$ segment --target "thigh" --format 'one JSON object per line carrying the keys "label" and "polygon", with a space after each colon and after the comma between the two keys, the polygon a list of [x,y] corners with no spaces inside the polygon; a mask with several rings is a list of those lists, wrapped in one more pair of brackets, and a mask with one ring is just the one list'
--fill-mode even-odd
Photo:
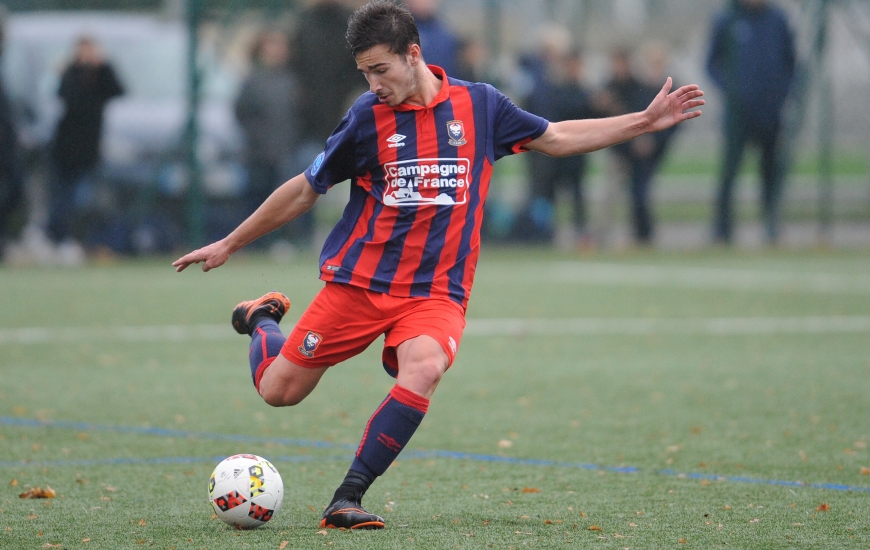
{"label": "thigh", "polygon": [[318,368],[332,366],[362,352],[377,338],[387,330],[390,321],[371,301],[366,291],[349,285],[328,282],[306,310],[289,335],[280,354],[290,362],[305,368]]}
{"label": "thigh", "polygon": [[398,353],[398,348],[405,342],[425,335],[437,344],[444,353],[446,361],[445,370],[451,366],[457,354],[465,324],[465,311],[460,305],[448,299],[414,299],[413,303],[397,318],[386,333],[385,344],[382,356],[384,369],[392,376],[396,377],[401,369],[403,364]]}

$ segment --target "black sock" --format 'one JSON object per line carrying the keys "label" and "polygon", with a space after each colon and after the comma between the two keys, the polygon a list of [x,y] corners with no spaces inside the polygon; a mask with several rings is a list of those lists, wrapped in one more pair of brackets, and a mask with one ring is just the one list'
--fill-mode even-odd
{"label": "black sock", "polygon": [[330,505],[331,506],[337,501],[343,499],[358,503],[361,502],[363,496],[375,479],[361,472],[353,470],[349,470],[344,480],[335,493]]}

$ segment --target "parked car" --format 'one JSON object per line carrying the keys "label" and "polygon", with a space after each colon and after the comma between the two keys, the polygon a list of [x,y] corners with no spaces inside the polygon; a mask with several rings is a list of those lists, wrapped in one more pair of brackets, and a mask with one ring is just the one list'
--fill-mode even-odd
{"label": "parked car", "polygon": [[[19,124],[22,142],[31,155],[46,153],[63,106],[57,95],[61,72],[69,60],[76,40],[84,34],[95,39],[118,74],[127,92],[123,96],[111,101],[106,109],[102,144],[104,185],[110,188],[124,211],[118,231],[127,231],[116,246],[141,251],[172,247],[167,232],[179,233],[183,223],[183,196],[188,184],[184,139],[187,122],[188,58],[188,32],[185,23],[154,15],[101,12],[36,12],[11,14],[7,21],[2,70],[13,106],[21,115]],[[244,190],[245,178],[241,162],[242,136],[233,114],[233,101],[239,85],[238,77],[214,56],[201,53],[199,62],[201,73],[201,99],[199,113],[199,150],[205,196],[216,203],[238,195]]]}

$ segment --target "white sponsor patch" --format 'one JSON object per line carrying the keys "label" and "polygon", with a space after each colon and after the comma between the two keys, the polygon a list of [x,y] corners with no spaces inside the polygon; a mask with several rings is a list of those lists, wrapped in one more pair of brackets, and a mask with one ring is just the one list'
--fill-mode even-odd
{"label": "white sponsor patch", "polygon": [[388,206],[415,205],[460,205],[466,203],[470,174],[470,160],[462,158],[425,158],[387,163],[383,166],[385,177],[383,203]]}

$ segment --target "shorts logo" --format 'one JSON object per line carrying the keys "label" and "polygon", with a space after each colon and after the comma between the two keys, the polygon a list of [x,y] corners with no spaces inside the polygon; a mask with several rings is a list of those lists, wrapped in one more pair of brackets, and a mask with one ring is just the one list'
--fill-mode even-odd
{"label": "shorts logo", "polygon": [[454,146],[460,146],[466,144],[464,125],[463,121],[457,120],[447,121],[448,141],[449,145]]}
{"label": "shorts logo", "polygon": [[312,331],[309,331],[304,340],[302,345],[297,348],[303,355],[310,358],[314,356],[314,352],[322,341],[322,336]]}
{"label": "shorts logo", "polygon": [[448,339],[448,344],[450,348],[453,355],[455,356],[457,351],[457,344],[455,340],[451,335]]}

